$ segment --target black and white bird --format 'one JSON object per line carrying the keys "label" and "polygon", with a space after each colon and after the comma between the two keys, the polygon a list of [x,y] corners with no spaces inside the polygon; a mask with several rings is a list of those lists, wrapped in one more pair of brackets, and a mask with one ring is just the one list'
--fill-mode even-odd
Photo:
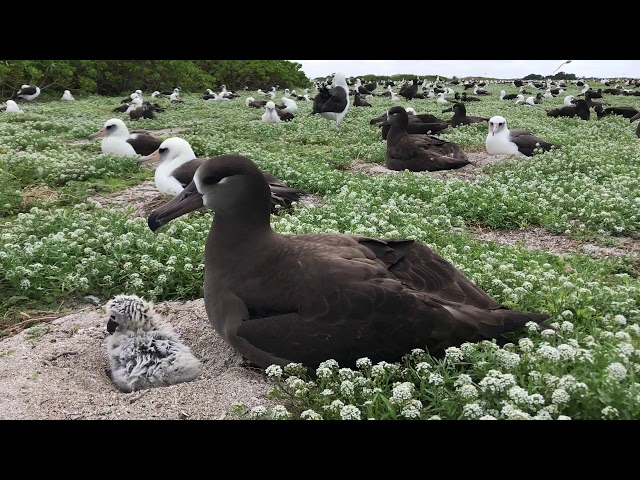
{"label": "black and white bird", "polygon": [[[139,158],[138,164],[146,164],[159,163],[154,173],[154,181],[157,189],[164,195],[175,197],[182,192],[183,188],[192,181],[198,168],[207,158],[197,158],[188,140],[178,137],[170,137],[162,142],[158,149],[149,155]],[[264,176],[268,183],[271,193],[271,213],[276,213],[279,208],[288,208],[306,194],[304,191],[288,186],[279,179],[271,174],[263,171]]]}
{"label": "black and white bird", "polygon": [[23,99],[28,101],[32,101],[39,96],[41,92],[40,88],[36,85],[32,84],[23,84],[20,89],[16,92],[12,98],[18,98]]}
{"label": "black and white bird", "polygon": [[485,145],[487,153],[491,155],[505,155],[532,156],[536,149],[549,150],[555,145],[531,133],[530,131],[521,129],[515,130],[509,130],[506,119],[501,116],[494,116],[489,119],[488,136],[487,134]]}
{"label": "black and white bird", "polygon": [[350,100],[345,74],[341,72],[335,73],[331,89],[324,87],[320,89],[314,100],[312,114],[319,114],[329,122],[333,120],[336,122],[336,129],[339,129],[340,124],[344,117],[347,113],[349,108]]}
{"label": "black and white bird", "polygon": [[283,121],[292,121],[295,117],[293,113],[287,112],[277,108],[273,101],[268,101],[265,107],[265,111],[262,116],[261,119],[263,123],[279,123]]}
{"label": "black and white bird", "polygon": [[366,99],[366,95],[363,95],[358,92],[354,92],[354,107],[371,107],[371,105]]}
{"label": "black and white bird", "polygon": [[254,97],[247,97],[245,100],[245,104],[247,107],[258,108],[263,108],[267,105],[267,100],[257,100],[256,101]]}
{"label": "black and white bird", "polygon": [[101,149],[104,154],[121,155],[127,156],[148,155],[157,149],[162,142],[162,140],[147,132],[138,131],[130,133],[125,123],[121,119],[113,118],[106,121],[102,128],[93,134],[88,136],[88,140],[104,137],[101,144]]}
{"label": "black and white bird", "polygon": [[201,369],[201,362],[182,341],[179,335],[169,323],[164,322],[154,310],[153,304],[135,295],[117,295],[106,304],[108,318],[107,331],[112,334],[107,339],[107,355],[109,363],[111,379],[121,391],[126,393],[148,388],[164,387],[194,380],[199,376]]}
{"label": "black and white bird", "polygon": [[503,100],[514,100],[517,98],[517,94],[511,93],[513,94],[507,94],[505,90],[501,90],[500,95],[500,99]]}

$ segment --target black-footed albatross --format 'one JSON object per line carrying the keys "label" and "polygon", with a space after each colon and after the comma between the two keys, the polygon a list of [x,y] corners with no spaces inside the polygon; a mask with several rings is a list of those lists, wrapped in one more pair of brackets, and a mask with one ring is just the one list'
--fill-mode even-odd
{"label": "black-footed albatross", "polygon": [[461,102],[457,102],[451,107],[442,111],[442,113],[453,111],[454,114],[453,117],[449,120],[451,127],[455,128],[461,125],[468,125],[476,123],[483,123],[488,122],[489,119],[484,117],[470,116],[467,115],[466,106]]}
{"label": "black-footed albatross", "polygon": [[155,231],[172,220],[204,206],[214,211],[214,218],[205,246],[204,302],[210,323],[226,342],[249,361],[263,368],[274,364],[283,366],[293,362],[303,363],[311,372],[323,361],[334,358],[342,367],[354,367],[357,359],[367,357],[373,362],[394,362],[415,348],[426,348],[431,354],[442,354],[447,347],[494,338],[521,329],[530,321],[542,323],[548,315],[510,309],[497,302],[431,249],[413,240],[372,238],[348,234],[315,234],[289,235],[275,232],[270,225],[270,190],[263,174],[254,162],[240,155],[224,155],[205,160],[182,193],[149,215],[148,226]]}
{"label": "black-footed albatross", "polygon": [[386,139],[387,144],[386,151],[386,167],[392,170],[429,171],[456,169],[471,164],[460,145],[430,135],[418,134],[412,134],[408,132],[409,116],[406,110],[402,106],[391,107],[388,113],[388,122],[390,127]]}

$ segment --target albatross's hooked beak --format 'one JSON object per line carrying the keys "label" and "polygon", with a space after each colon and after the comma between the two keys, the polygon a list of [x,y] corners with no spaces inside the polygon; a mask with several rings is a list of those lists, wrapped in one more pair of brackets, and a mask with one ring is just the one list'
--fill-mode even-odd
{"label": "albatross's hooked beak", "polygon": [[154,152],[146,156],[140,157],[138,160],[138,164],[159,162],[160,158],[160,153],[158,148]]}
{"label": "albatross's hooked beak", "polygon": [[452,107],[442,110],[442,113],[451,112],[453,111],[453,107]]}
{"label": "albatross's hooked beak", "polygon": [[497,123],[492,123],[491,126],[492,136],[495,135],[495,134],[499,127],[499,123],[495,122]]}
{"label": "albatross's hooked beak", "polygon": [[90,141],[91,140],[101,137],[106,136],[107,132],[107,128],[103,127],[101,129],[93,134],[92,134],[87,137]]}
{"label": "albatross's hooked beak", "polygon": [[197,189],[195,182],[193,180],[181,193],[164,205],[151,212],[148,218],[148,225],[151,230],[155,231],[162,226],[172,220],[193,211],[201,208],[204,206],[202,194]]}

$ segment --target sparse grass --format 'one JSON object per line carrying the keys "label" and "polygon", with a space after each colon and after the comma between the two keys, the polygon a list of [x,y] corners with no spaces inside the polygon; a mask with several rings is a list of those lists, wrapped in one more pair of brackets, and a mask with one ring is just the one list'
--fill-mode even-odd
{"label": "sparse grass", "polygon": [[[245,106],[243,99],[256,91],[230,102],[203,102],[198,94],[184,94],[186,104],[168,107],[156,120],[133,121],[111,110],[121,99],[93,96],[70,103],[51,101],[24,105],[25,115],[0,114],[0,332],[20,323],[29,309],[54,310],[61,302],[91,294],[104,300],[125,290],[155,300],[195,298],[202,296],[204,242],[213,216],[203,211],[174,221],[155,234],[148,229],[145,218],[131,218],[131,212],[88,204],[87,197],[109,194],[152,178],[152,171],[140,168],[132,158],[101,155],[99,142],[75,143],[98,130],[109,117],[122,117],[130,129],[186,128],[178,134],[189,141],[198,157],[232,153],[245,155],[288,184],[323,197],[323,206],[301,206],[272,217],[273,228],[282,233],[340,232],[416,239],[432,247],[491,295],[509,307],[547,313],[557,328],[556,335],[532,330],[513,335],[512,344],[499,348],[490,342],[451,350],[443,361],[416,350],[399,365],[366,365],[352,372],[328,362],[313,381],[292,367],[279,374],[271,369],[275,395],[284,405],[271,412],[238,404],[233,413],[239,418],[583,418],[640,418],[639,349],[640,289],[637,258],[597,258],[582,254],[564,255],[476,240],[466,232],[473,224],[498,229],[524,229],[538,225],[550,232],[611,246],[618,236],[638,236],[640,150],[634,124],[618,116],[589,121],[547,118],[544,109],[560,106],[563,98],[545,99],[543,108],[526,108],[498,98],[501,85],[489,85],[492,96],[467,106],[468,115],[506,117],[510,128],[525,128],[562,147],[531,158],[511,158],[484,169],[484,175],[475,182],[443,181],[426,173],[367,176],[347,169],[353,161],[384,165],[385,143],[369,120],[390,108],[393,102],[380,97],[369,98],[372,108],[351,108],[338,132],[322,118],[310,115],[311,104],[298,101],[299,111],[294,122],[267,126],[258,121],[262,112]],[[470,152],[483,150],[487,125],[471,125],[441,134]],[[434,100],[413,100],[415,111],[449,117]],[[640,106],[638,97],[605,97],[613,105]],[[30,339],[45,334],[46,325],[28,329]]]}

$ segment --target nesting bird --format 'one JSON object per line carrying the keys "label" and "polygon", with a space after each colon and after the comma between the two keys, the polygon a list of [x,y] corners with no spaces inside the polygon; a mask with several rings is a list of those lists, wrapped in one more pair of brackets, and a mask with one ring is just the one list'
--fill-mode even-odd
{"label": "nesting bird", "polygon": [[334,359],[342,367],[354,368],[358,358],[367,357],[373,362],[397,362],[414,348],[427,349],[431,355],[443,355],[447,347],[494,338],[523,329],[528,322],[543,323],[548,315],[509,309],[489,296],[454,266],[425,245],[410,239],[374,238],[351,234],[323,233],[288,235],[274,231],[270,223],[268,185],[257,164],[244,156],[228,154],[206,160],[198,169],[191,184],[177,197],[148,216],[148,227],[154,232],[176,218],[203,207],[214,210],[214,214],[204,251],[205,276],[204,301],[210,323],[225,341],[240,354],[261,368],[298,362],[313,372],[323,360]]}
{"label": "nesting bird", "polygon": [[501,116],[494,116],[489,119],[489,129],[485,144],[487,153],[491,155],[507,155],[532,156],[537,149],[548,151],[555,145],[534,135],[530,131],[521,129],[515,130],[509,130],[506,119]]}
{"label": "nesting bird", "polygon": [[107,340],[107,354],[109,362],[111,379],[123,392],[130,392],[148,388],[168,386],[193,380],[200,374],[201,363],[181,340],[170,324],[163,322],[154,311],[153,304],[135,295],[117,295],[106,304],[108,318],[107,331],[112,334]]}
{"label": "nesting bird", "polygon": [[[159,162],[154,174],[154,179],[157,189],[163,194],[175,197],[182,192],[185,186],[191,183],[198,168],[205,160],[205,158],[197,158],[191,146],[187,140],[177,137],[172,137],[163,141],[156,151],[139,159],[138,164],[145,164]],[[286,185],[282,181],[267,172],[262,172],[269,185],[271,192],[271,213],[276,213],[279,207],[287,208],[291,206],[293,202],[298,201],[306,192]]]}
{"label": "nesting bird", "polygon": [[71,94],[69,90],[64,90],[63,94],[60,100],[63,101],[74,101],[75,99],[73,95]]}
{"label": "nesting bird", "polygon": [[147,132],[138,131],[130,133],[125,123],[121,119],[113,118],[106,121],[102,128],[93,134],[88,136],[88,140],[104,137],[101,144],[101,149],[104,154],[124,155],[127,156],[147,155],[154,152],[163,141]]}
{"label": "nesting bird", "polygon": [[6,112],[13,113],[24,113],[24,112],[17,103],[13,100],[6,100],[6,106],[2,109]]}
{"label": "nesting bird", "polygon": [[261,118],[262,122],[267,123],[279,123],[282,121],[290,121],[295,118],[293,114],[276,108],[276,104],[272,101],[268,101],[265,107],[265,111]]}
{"label": "nesting bird", "polygon": [[12,98],[18,98],[23,99],[28,101],[32,101],[40,95],[41,91],[39,87],[33,84],[24,84],[14,95]]}

